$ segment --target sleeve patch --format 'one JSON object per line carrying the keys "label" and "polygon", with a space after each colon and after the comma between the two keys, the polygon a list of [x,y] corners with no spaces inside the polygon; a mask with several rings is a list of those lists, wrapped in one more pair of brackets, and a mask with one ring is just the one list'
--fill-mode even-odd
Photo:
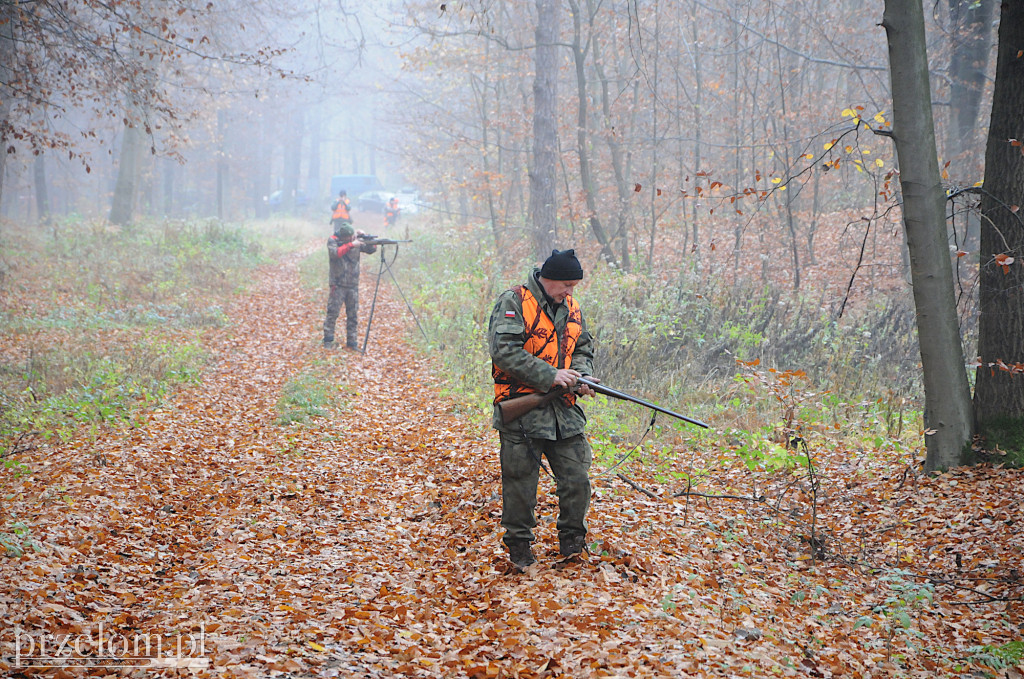
{"label": "sleeve patch", "polygon": [[516,312],[512,310],[508,310],[504,312],[505,319],[506,318],[513,318],[516,316]]}

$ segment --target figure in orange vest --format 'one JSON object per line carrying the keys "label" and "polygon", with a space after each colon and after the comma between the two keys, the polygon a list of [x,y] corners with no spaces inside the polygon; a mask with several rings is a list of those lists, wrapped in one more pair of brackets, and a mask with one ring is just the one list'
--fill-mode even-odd
{"label": "figure in orange vest", "polygon": [[386,206],[385,211],[385,227],[390,227],[396,224],[400,210],[398,203],[397,197],[391,197]]}
{"label": "figure in orange vest", "polygon": [[332,213],[331,222],[332,226],[335,231],[343,224],[352,225],[352,220],[350,210],[350,203],[346,191],[342,189],[339,193],[338,199],[331,205]]}
{"label": "figure in orange vest", "polygon": [[[489,320],[488,339],[495,390],[493,427],[499,431],[502,490],[501,524],[505,531],[503,538],[513,565],[521,572],[535,562],[531,547],[535,537],[538,477],[543,456],[547,458],[555,479],[559,510],[557,522],[560,555],[574,559],[585,550],[588,530],[585,519],[590,504],[591,488],[588,476],[593,454],[585,435],[586,418],[575,394],[594,396],[594,390],[577,382],[577,377],[593,375],[594,343],[573,293],[583,277],[583,269],[573,250],[553,251],[541,268],[535,268],[524,285],[515,286],[499,295]],[[567,389],[563,395],[527,413],[513,423],[505,423],[501,414],[501,402],[530,393],[543,393],[556,388]]]}

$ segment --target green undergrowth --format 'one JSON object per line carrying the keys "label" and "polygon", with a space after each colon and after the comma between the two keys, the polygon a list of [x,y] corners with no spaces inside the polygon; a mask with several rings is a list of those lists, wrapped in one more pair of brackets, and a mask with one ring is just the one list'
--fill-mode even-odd
{"label": "green undergrowth", "polygon": [[[970,649],[971,655],[970,659],[974,664],[981,665],[999,671],[1015,667],[1024,661],[1024,641],[1017,640],[1000,645],[991,645],[975,646]],[[989,673],[987,676],[996,676]]]}
{"label": "green undergrowth", "polygon": [[[787,450],[787,437],[849,439],[854,446],[883,450],[910,448],[921,436],[919,366],[911,298],[881,298],[834,319],[820,298],[761,286],[726,286],[718,280],[703,280],[690,271],[661,276],[643,272],[622,272],[586,261],[586,275],[576,294],[595,338],[597,375],[608,385],[711,424],[720,440],[743,438],[752,464],[772,466],[777,446]],[[503,262],[490,246],[489,230],[480,228],[469,235],[435,229],[414,233],[415,243],[395,265],[396,274],[430,339],[412,337],[437,361],[449,392],[485,422],[489,418],[492,387],[486,337],[488,319],[497,294],[524,280],[530,268],[529,262]],[[600,399],[585,402],[596,453],[613,459],[635,444],[650,422],[651,411],[638,406]],[[695,442],[712,434],[660,414],[644,446],[657,447],[658,440]]]}
{"label": "green undergrowth", "polygon": [[175,387],[198,380],[207,358],[200,342],[203,331],[227,324],[226,303],[249,287],[261,266],[280,253],[295,251],[313,235],[312,225],[294,219],[243,225],[211,220],[167,220],[117,227],[72,217],[48,226],[5,224],[0,242],[0,294],[6,302],[0,316],[5,340],[14,348],[0,357],[0,450],[9,456],[26,436],[64,439],[76,429],[116,421],[130,421],[140,409],[160,403]]}
{"label": "green undergrowth", "polygon": [[982,423],[980,433],[983,438],[983,445],[992,461],[1019,468],[1024,466],[1024,421],[1020,418],[1004,416],[990,419]]}
{"label": "green undergrowth", "polygon": [[24,363],[0,365],[0,382],[3,386],[0,420],[0,439],[9,445],[24,435],[31,434],[47,439],[65,439],[80,427],[120,421],[130,421],[139,408],[157,404],[176,386],[197,381],[207,356],[196,340],[161,341],[157,339],[140,339],[129,344],[106,347],[101,350],[85,350],[75,346],[45,349],[31,354]]}
{"label": "green undergrowth", "polygon": [[286,425],[297,423],[305,423],[314,418],[329,416],[333,410],[340,408],[343,403],[339,389],[330,373],[330,366],[318,361],[302,372],[292,377],[282,388],[282,394],[277,404],[278,417],[277,424]]}

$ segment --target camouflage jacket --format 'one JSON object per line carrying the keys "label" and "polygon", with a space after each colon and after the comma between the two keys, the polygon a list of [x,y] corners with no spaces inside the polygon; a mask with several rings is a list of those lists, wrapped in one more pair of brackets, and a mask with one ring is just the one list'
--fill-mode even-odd
{"label": "camouflage jacket", "polygon": [[357,239],[351,243],[346,243],[340,239],[336,235],[332,235],[327,242],[327,249],[330,263],[329,282],[331,286],[357,288],[360,269],[360,253],[373,254],[376,250],[376,246],[361,243]]}
{"label": "camouflage jacket", "polygon": [[[488,333],[489,350],[493,363],[500,369],[541,392],[549,391],[557,371],[555,367],[525,350],[526,334],[521,303],[515,292],[510,289],[500,295],[490,317]],[[531,411],[509,425],[502,424],[499,408],[494,406],[492,426],[500,431],[519,433],[521,427],[530,437],[551,440],[564,439],[583,433],[587,418],[578,402],[570,407],[561,399],[555,399],[547,404]],[[556,330],[560,335],[565,329],[568,310],[565,304],[555,304],[544,292],[538,278],[540,268],[534,268],[525,285],[540,303],[541,310],[553,321]],[[585,375],[593,375],[593,339],[583,318],[582,330],[571,359],[571,368]],[[507,310],[515,313],[510,316],[506,315]]]}

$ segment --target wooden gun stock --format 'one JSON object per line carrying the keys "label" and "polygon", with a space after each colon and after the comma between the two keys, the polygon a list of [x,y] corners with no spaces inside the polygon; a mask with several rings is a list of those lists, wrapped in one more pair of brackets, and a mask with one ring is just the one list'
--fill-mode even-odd
{"label": "wooden gun stock", "polygon": [[497,403],[501,414],[503,424],[507,425],[526,414],[526,413],[559,397],[567,392],[564,386],[544,393],[530,393]]}

